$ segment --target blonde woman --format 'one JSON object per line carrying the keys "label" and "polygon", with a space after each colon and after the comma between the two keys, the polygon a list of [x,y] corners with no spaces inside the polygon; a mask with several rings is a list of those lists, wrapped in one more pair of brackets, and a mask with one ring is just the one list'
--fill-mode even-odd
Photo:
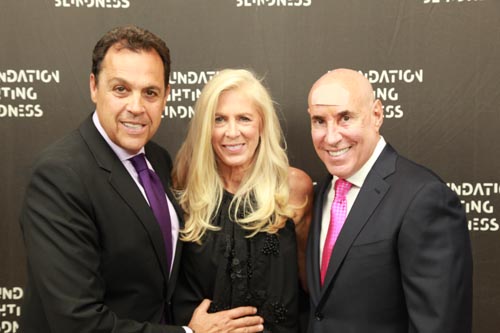
{"label": "blonde woman", "polygon": [[195,107],[195,115],[191,121],[187,137],[176,158],[173,176],[180,203],[185,212],[185,226],[181,232],[181,238],[184,242],[180,274],[173,301],[175,319],[180,324],[187,324],[197,304],[204,299],[211,299],[209,313],[241,306],[256,306],[258,315],[264,318],[265,331],[278,332],[297,332],[298,271],[303,269],[305,244],[311,215],[312,189],[311,179],[303,171],[289,166],[279,122],[270,95],[253,73],[247,70],[221,70],[205,87]]}

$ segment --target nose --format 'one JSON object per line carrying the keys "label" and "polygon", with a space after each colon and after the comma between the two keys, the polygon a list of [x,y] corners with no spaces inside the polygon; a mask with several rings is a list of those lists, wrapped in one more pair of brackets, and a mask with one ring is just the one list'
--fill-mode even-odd
{"label": "nose", "polygon": [[134,93],[130,95],[130,100],[129,98],[127,110],[132,113],[135,114],[143,113],[145,110],[143,103],[143,99],[141,94],[139,93]]}
{"label": "nose", "polygon": [[238,137],[240,134],[239,128],[237,124],[234,120],[229,120],[231,121],[228,121],[226,130],[225,135],[230,138]]}
{"label": "nose", "polygon": [[333,123],[329,123],[327,127],[327,132],[325,136],[325,142],[330,145],[335,145],[339,143],[342,139],[341,129],[338,125]]}

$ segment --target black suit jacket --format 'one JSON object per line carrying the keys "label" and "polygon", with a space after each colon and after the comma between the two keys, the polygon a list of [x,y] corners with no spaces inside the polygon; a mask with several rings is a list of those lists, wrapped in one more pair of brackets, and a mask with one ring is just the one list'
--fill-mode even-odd
{"label": "black suit jacket", "polygon": [[330,261],[324,285],[320,286],[319,244],[323,203],[328,185],[332,179],[331,175],[318,187],[307,251],[307,268],[311,305],[309,332],[376,333],[408,332],[443,333],[471,332],[472,282],[472,264],[470,242],[465,214],[457,196],[432,172],[398,155],[392,147],[387,145],[370,171],[351,209],[335,245]]}
{"label": "black suit jacket", "polygon": [[[152,211],[134,181],[118,158],[99,133],[89,117],[78,130],[47,148],[35,164],[31,181],[27,189],[21,216],[21,223],[28,259],[28,284],[22,311],[21,326],[24,333],[137,332],[185,332],[181,327],[167,326],[159,324],[171,320],[170,301],[176,280],[181,249],[178,241],[172,273],[169,276],[161,231]],[[176,203],[169,190],[170,158],[167,152],[154,143],[148,143],[145,148],[146,155],[161,179],[171,201]],[[176,207],[178,217],[182,217],[180,209]]]}

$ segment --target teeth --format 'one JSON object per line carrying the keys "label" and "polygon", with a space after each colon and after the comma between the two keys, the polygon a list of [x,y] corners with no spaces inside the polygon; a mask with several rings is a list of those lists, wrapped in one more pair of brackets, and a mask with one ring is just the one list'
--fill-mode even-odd
{"label": "teeth", "polygon": [[236,145],[225,145],[225,146],[228,150],[233,151],[240,149],[243,145],[244,144],[240,144]]}
{"label": "teeth", "polygon": [[121,123],[126,127],[132,129],[141,129],[142,127],[142,125],[141,124],[127,123],[123,122],[125,123]]}
{"label": "teeth", "polygon": [[349,150],[349,147],[343,149],[342,150],[334,151],[328,151],[328,154],[333,157],[336,157],[341,155],[345,153]]}

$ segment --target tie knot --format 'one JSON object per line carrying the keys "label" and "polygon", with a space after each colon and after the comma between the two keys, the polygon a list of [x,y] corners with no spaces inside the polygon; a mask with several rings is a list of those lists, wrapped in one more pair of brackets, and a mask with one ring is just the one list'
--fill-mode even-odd
{"label": "tie knot", "polygon": [[347,193],[350,189],[352,185],[351,183],[343,179],[340,179],[340,178],[336,180],[335,185],[335,196],[345,197]]}
{"label": "tie knot", "polygon": [[144,170],[148,169],[147,163],[146,162],[145,157],[143,153],[141,153],[129,159],[138,173]]}

